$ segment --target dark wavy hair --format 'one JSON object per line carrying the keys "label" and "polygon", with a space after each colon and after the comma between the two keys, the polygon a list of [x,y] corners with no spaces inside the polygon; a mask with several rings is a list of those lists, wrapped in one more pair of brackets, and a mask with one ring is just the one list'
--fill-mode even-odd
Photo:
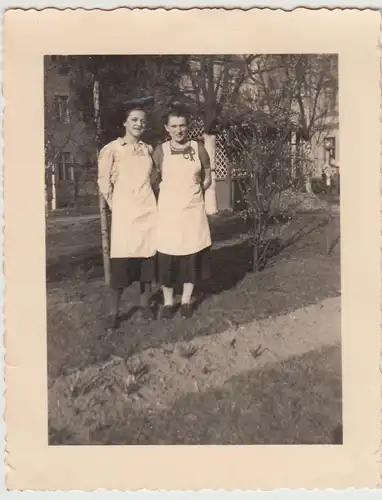
{"label": "dark wavy hair", "polygon": [[140,111],[144,112],[147,116],[147,111],[145,107],[143,106],[133,106],[135,107],[130,107],[123,110],[123,123],[125,122],[133,111]]}
{"label": "dark wavy hair", "polygon": [[190,119],[190,113],[187,107],[179,102],[173,102],[169,107],[164,115],[164,123],[167,125],[169,121],[170,117],[181,117],[186,119],[187,123],[189,123]]}

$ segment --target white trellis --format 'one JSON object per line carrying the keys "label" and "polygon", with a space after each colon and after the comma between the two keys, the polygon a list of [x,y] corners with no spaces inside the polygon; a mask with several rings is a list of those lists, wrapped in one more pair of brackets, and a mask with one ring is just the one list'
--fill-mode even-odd
{"label": "white trellis", "polygon": [[[226,138],[224,133],[220,133],[216,135],[216,146],[215,169],[215,175],[217,180],[223,180],[227,178],[228,168],[228,158],[225,147],[225,142]],[[203,139],[204,133],[204,129],[200,125],[195,127],[190,127],[189,132],[189,139],[199,140]]]}

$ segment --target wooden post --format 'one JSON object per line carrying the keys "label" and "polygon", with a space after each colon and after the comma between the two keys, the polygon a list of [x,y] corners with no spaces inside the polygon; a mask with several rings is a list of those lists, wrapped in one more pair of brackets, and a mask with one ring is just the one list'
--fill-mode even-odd
{"label": "wooden post", "polygon": [[108,286],[110,282],[110,258],[109,235],[108,219],[107,210],[108,210],[106,200],[100,192],[99,196],[100,216],[101,229],[101,233],[102,249],[103,257],[104,271],[105,282]]}
{"label": "wooden post", "polygon": [[52,184],[52,193],[51,210],[54,211],[56,210],[57,206],[57,199],[56,180],[56,165],[54,164],[52,164],[51,172]]}
{"label": "wooden post", "polygon": [[333,221],[332,214],[332,186],[330,174],[330,171],[326,171],[325,175],[326,179],[326,200],[328,207],[328,215],[326,229],[326,247],[327,255],[329,255],[331,251],[332,241],[332,225]]}
{"label": "wooden post", "polygon": [[50,172],[49,165],[45,167],[45,211],[46,217],[48,216],[50,208],[50,194],[49,194],[51,190],[51,177]]}
{"label": "wooden post", "polygon": [[[232,168],[231,163],[229,159],[227,159],[227,173],[226,180],[228,184],[229,204],[229,209],[232,213],[234,208],[233,198],[233,194],[232,175]],[[226,139],[229,144],[231,140],[230,131],[230,130],[226,130]]]}
{"label": "wooden post", "polygon": [[[110,254],[109,235],[108,212],[108,207],[105,199],[101,193],[99,193],[100,220],[101,226],[101,235],[105,282],[108,286],[110,282]],[[99,152],[100,146],[101,125],[100,120],[99,91],[99,80],[94,80],[93,91],[94,117],[96,131],[97,154]]]}

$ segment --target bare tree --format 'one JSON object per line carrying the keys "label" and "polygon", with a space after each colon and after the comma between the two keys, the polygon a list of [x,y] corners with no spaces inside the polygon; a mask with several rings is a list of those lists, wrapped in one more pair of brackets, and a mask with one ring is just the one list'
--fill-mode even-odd
{"label": "bare tree", "polygon": [[312,140],[321,147],[336,118],[338,86],[337,56],[325,54],[287,54],[285,55],[263,55],[254,57],[248,65],[248,75],[250,84],[247,89],[252,101],[252,108],[261,109],[273,118],[283,115],[288,114],[291,121],[298,126],[299,135],[302,140],[301,145],[305,150],[306,158],[304,175],[306,190],[311,194],[311,185],[310,180],[313,166],[315,162],[312,151]]}
{"label": "bare tree", "polygon": [[[240,89],[240,98],[236,107],[240,117],[231,117],[230,137],[228,142],[227,149],[232,167],[232,175],[240,191],[244,205],[241,213],[248,223],[248,229],[253,252],[252,267],[254,271],[261,269],[266,263],[268,257],[274,251],[272,247],[277,239],[270,237],[271,227],[277,227],[277,238],[289,223],[272,225],[285,216],[289,219],[300,207],[302,201],[298,194],[303,186],[310,192],[310,179],[314,163],[310,146],[314,137],[316,141],[325,136],[331,123],[333,109],[335,102],[328,103],[328,89],[333,89],[332,100],[335,100],[336,80],[335,60],[330,56],[261,55],[252,57],[248,66],[248,74]],[[303,147],[296,147],[292,137],[298,135],[302,139]]]}
{"label": "bare tree", "polygon": [[206,209],[209,214],[217,213],[215,166],[216,148],[216,133],[220,121],[229,108],[233,108],[239,97],[239,91],[246,75],[246,66],[249,62],[242,56],[221,55],[191,56],[188,62],[188,69],[183,79],[183,92],[196,107],[198,116],[203,117],[205,147],[210,156],[212,171],[212,183],[206,194]]}
{"label": "bare tree", "polygon": [[[293,214],[293,203],[285,197],[290,197],[293,190],[299,187],[293,173],[292,167],[294,162],[303,162],[302,153],[294,150],[290,147],[290,136],[291,130],[287,123],[273,123],[268,120],[257,120],[246,124],[246,127],[234,126],[230,128],[227,150],[232,167],[232,176],[239,188],[242,200],[244,204],[241,211],[242,216],[248,224],[248,232],[252,249],[252,271],[258,271],[265,267],[268,259],[277,251],[282,231],[289,225],[280,223],[285,220],[290,221]],[[273,227],[278,230],[270,237],[270,231]]]}

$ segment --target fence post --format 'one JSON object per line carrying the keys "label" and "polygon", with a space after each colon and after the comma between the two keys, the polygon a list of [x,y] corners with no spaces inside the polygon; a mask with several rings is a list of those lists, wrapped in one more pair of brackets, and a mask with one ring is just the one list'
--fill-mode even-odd
{"label": "fence post", "polygon": [[[109,234],[108,213],[108,209],[106,201],[102,194],[99,191],[99,202],[100,214],[101,234],[102,248],[104,271],[105,282],[108,286],[110,282],[110,255]],[[97,154],[99,153],[100,145],[101,126],[100,119],[99,94],[99,81],[95,79],[93,87],[94,120],[96,131]]]}

